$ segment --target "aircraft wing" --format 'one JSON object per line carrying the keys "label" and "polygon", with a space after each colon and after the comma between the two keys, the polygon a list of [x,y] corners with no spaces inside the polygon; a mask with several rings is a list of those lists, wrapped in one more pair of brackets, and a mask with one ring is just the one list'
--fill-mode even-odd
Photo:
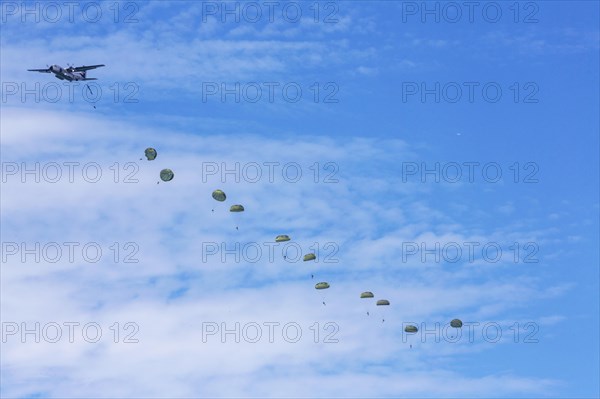
{"label": "aircraft wing", "polygon": [[83,79],[84,81],[93,80],[99,80],[96,78],[87,78]]}
{"label": "aircraft wing", "polygon": [[48,69],[28,69],[28,71],[33,71],[37,72],[50,73],[50,68],[46,68]]}
{"label": "aircraft wing", "polygon": [[74,72],[78,72],[85,71],[106,66],[103,64],[98,64],[100,65],[85,66],[77,67],[73,67],[69,69]]}

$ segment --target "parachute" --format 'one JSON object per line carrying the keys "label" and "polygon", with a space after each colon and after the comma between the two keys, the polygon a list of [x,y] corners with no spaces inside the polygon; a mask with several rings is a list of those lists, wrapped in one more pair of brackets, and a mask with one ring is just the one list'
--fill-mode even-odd
{"label": "parachute", "polygon": [[173,179],[174,175],[173,171],[169,169],[163,169],[162,171],[161,169],[160,176],[161,180],[167,182]]}
{"label": "parachute", "polygon": [[214,190],[212,194],[213,199],[218,200],[216,201],[222,202],[226,200],[226,195],[222,190],[216,189],[218,190]]}
{"label": "parachute", "polygon": [[[390,302],[388,300],[382,299],[383,300],[378,300],[376,303],[377,306],[386,306],[390,305]],[[383,311],[381,312],[380,312],[382,316],[382,322],[385,322],[384,314],[385,312]]]}
{"label": "parachute", "polygon": [[289,239],[291,238],[287,235],[278,235],[275,240],[277,242],[283,242],[291,240]]}
{"label": "parachute", "polygon": [[306,254],[303,259],[303,261],[306,261],[315,260],[316,258],[315,254],[311,253],[310,254]]}
{"label": "parachute", "polygon": [[157,153],[155,149],[150,147],[145,150],[145,156],[146,156],[148,160],[153,160],[157,157]]}
{"label": "parachute", "polygon": [[241,205],[232,205],[230,208],[230,212],[242,212],[244,211],[244,207]]}
{"label": "parachute", "polygon": [[463,324],[461,320],[459,319],[453,319],[450,323],[451,327],[456,328],[461,328]]}
{"label": "parachute", "polygon": [[404,331],[408,333],[416,333],[418,330],[419,329],[415,326],[413,325],[409,325],[405,327]]}
{"label": "parachute", "polygon": [[[317,290],[321,290],[329,288],[331,286],[326,282],[320,282],[315,285],[315,287]],[[324,306],[326,305],[325,300],[325,293],[322,293],[322,302]]]}
{"label": "parachute", "polygon": [[[362,292],[360,296],[361,299],[368,298],[373,298],[374,296],[372,292]],[[370,315],[368,309],[368,307],[366,307],[365,310],[368,316]]]}

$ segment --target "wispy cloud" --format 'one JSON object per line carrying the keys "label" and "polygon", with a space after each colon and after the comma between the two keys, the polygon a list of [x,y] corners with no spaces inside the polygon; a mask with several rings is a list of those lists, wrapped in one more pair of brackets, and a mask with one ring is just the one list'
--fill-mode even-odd
{"label": "wispy cloud", "polygon": [[[530,66],[531,55],[552,56],[561,67],[564,54],[592,54],[599,40],[594,25],[570,30],[567,24],[518,25],[507,34],[497,24],[424,24],[416,14],[412,24],[399,24],[392,3],[300,3],[304,13],[296,23],[277,15],[276,21],[238,22],[206,9],[224,2],[120,2],[118,24],[111,8],[98,23],[27,24],[13,18],[2,26],[2,82],[59,83],[54,77],[25,71],[52,63],[104,63],[108,66],[92,73],[108,96],[97,104],[36,101],[16,95],[3,102],[0,124],[2,155],[2,262],[0,286],[2,312],[1,395],[11,397],[401,397],[573,397],[596,389],[584,373],[594,376],[597,323],[597,196],[588,195],[589,184],[566,186],[580,177],[553,168],[555,151],[592,146],[582,140],[553,141],[564,121],[575,135],[590,127],[593,115],[584,103],[543,101],[517,113],[507,85],[501,103],[405,103],[397,90],[398,80],[449,81],[460,75],[469,81],[492,64],[502,68],[516,59]],[[509,171],[497,183],[403,180],[403,162],[496,161],[507,167],[531,155],[534,143],[539,152],[540,182],[522,186]],[[198,103],[202,82],[301,81],[309,102]],[[110,104],[116,82],[124,93],[123,81],[139,85],[139,102]],[[326,82],[335,82],[343,101],[325,104]],[[572,374],[551,367],[544,356],[561,357],[572,365]],[[210,194],[218,187],[228,194],[225,203],[216,202]],[[143,156],[145,147],[156,147],[159,156],[151,162]],[[290,234],[291,242],[272,247],[278,234]],[[173,169],[173,181],[159,180],[163,168]],[[419,326],[418,334],[406,334],[403,325],[409,322]],[[448,325],[455,317],[465,322],[460,331]],[[244,213],[229,212],[231,204],[244,204]],[[362,291],[373,291],[375,299],[360,299]],[[101,328],[102,336],[93,344],[94,326]],[[315,252],[316,260],[303,262],[302,255]],[[314,289],[321,280],[331,284],[327,290]],[[62,332],[56,343],[50,342],[58,325]],[[578,337],[564,349],[557,341]],[[122,21],[134,9],[137,22]],[[251,3],[228,3],[228,7],[252,7]],[[390,306],[375,306],[378,299],[389,299]],[[567,78],[575,89],[583,80]],[[70,341],[69,322],[77,323]],[[313,100],[317,81],[320,97]],[[577,111],[563,114],[570,105]]]}
{"label": "wispy cloud", "polygon": [[[410,187],[384,187],[383,182],[390,178],[371,165],[392,165],[398,156],[411,150],[405,141],[359,138],[343,141],[314,137],[302,141],[248,136],[199,136],[183,131],[169,131],[116,120],[110,121],[75,113],[66,121],[61,113],[7,107],[2,113],[3,158],[27,163],[61,161],[97,162],[107,173],[114,162],[139,164],[138,183],[128,185],[109,178],[93,184],[84,181],[23,184],[17,175],[3,185],[3,240],[22,242],[97,242],[109,255],[96,265],[78,258],[75,262],[37,263],[12,256],[2,269],[3,315],[5,321],[98,323],[109,337],[113,323],[135,322],[139,327],[139,344],[118,344],[105,340],[92,346],[86,342],[23,344],[13,336],[3,348],[4,395],[25,396],[35,392],[16,382],[18,378],[35,383],[36,391],[50,392],[51,396],[128,395],[192,395],[309,396],[395,396],[400,395],[467,396],[524,394],[546,395],[557,381],[504,375],[473,377],[430,365],[432,352],[411,355],[424,370],[412,371],[396,359],[407,347],[393,337],[402,333],[402,321],[446,319],[446,314],[463,314],[475,319],[504,318],[506,312],[544,298],[536,282],[524,278],[503,283],[480,274],[476,282],[464,280],[468,273],[440,265],[413,264],[412,268],[397,263],[402,241],[446,242],[489,239],[493,236],[461,236],[470,228],[457,221],[448,225],[449,234],[437,235],[434,220],[447,215],[425,206],[410,193]],[[281,259],[222,263],[220,255],[203,262],[202,242],[243,243],[269,241],[282,232],[306,249],[318,241],[323,261],[324,242],[336,243],[338,263],[290,263]],[[306,174],[315,163],[335,162],[337,183],[314,182],[312,174],[297,183],[261,181],[257,183],[222,181],[218,177],[202,184],[202,167],[207,160],[234,163],[297,162]],[[305,334],[301,343],[221,343],[219,334],[212,343],[201,342],[202,322],[251,323],[300,323]],[[340,328],[338,344],[315,344],[308,336],[314,323],[334,322]],[[110,245],[132,241],[139,245],[138,263],[114,263]],[[373,317],[366,316],[358,293],[368,289],[391,301],[390,312],[372,307]],[[246,213],[234,216],[209,196],[217,187],[225,189],[229,201],[245,204]],[[332,283],[325,293],[326,307],[309,274]],[[172,182],[157,184],[159,170],[167,166],[176,172]],[[155,161],[138,160],[146,146],[156,146],[159,155]],[[349,388],[347,381],[361,381],[358,390]],[[385,324],[378,321],[378,310],[387,313]],[[373,364],[373,373],[362,367],[342,366]],[[222,389],[226,378],[238,381]],[[316,393],[307,386],[327,386]],[[562,295],[561,287],[554,287],[553,295]],[[222,369],[213,369],[217,359]]]}

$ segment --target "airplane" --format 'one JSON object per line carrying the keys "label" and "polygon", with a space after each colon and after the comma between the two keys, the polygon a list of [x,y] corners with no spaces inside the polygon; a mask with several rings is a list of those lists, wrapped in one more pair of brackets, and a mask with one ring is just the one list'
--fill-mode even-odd
{"label": "airplane", "polygon": [[45,69],[29,69],[28,71],[40,72],[45,73],[53,73],[57,79],[66,80],[70,82],[75,81],[80,81],[97,80],[97,78],[87,78],[85,73],[89,70],[105,66],[106,65],[102,64],[97,65],[76,67],[69,66],[68,68],[63,68],[58,65],[53,65]]}

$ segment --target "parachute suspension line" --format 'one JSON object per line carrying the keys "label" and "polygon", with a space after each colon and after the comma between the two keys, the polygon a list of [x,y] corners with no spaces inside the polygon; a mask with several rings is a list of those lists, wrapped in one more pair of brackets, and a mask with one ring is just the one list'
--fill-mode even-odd
{"label": "parachute suspension line", "polygon": [[[416,326],[412,325],[409,325],[404,328],[404,332],[410,334],[408,338],[409,341],[407,342],[411,342],[412,340],[411,336],[417,332],[418,332],[418,328]],[[412,349],[412,344],[410,344],[410,348]]]}
{"label": "parachute suspension line", "polygon": [[[84,85],[86,86],[92,96],[93,96],[93,93],[91,89],[88,84]],[[96,109],[96,106],[92,104],[94,109]]]}
{"label": "parachute suspension line", "polygon": [[[230,208],[230,212],[236,212],[234,213],[244,212],[244,208],[242,205],[236,204],[238,205],[232,205]],[[238,230],[239,232],[239,226],[235,226],[237,232]],[[224,196],[224,193],[223,194]]]}
{"label": "parachute suspension line", "polygon": [[[315,289],[320,290],[327,289],[331,286],[326,282],[320,282],[315,285]],[[325,293],[323,293],[321,294],[322,298],[322,302],[324,306],[326,306],[325,299]]]}
{"label": "parachute suspension line", "polygon": [[367,291],[361,293],[360,297],[363,302],[367,304],[364,309],[366,309],[366,312],[367,316],[370,316],[369,310],[369,305],[370,301],[367,299],[372,299],[374,296],[372,292]]}
{"label": "parachute suspension line", "polygon": [[[450,322],[450,326],[454,328],[455,329],[459,329],[461,328],[463,324],[461,320],[459,319],[454,319]],[[456,337],[452,337],[453,340]]]}
{"label": "parachute suspension line", "polygon": [[[378,306],[389,306],[390,304],[390,302],[389,301],[385,299],[380,299],[382,300],[378,300],[376,304]],[[385,321],[385,311],[382,309],[380,313],[380,314],[382,318],[382,323],[386,322]]]}

